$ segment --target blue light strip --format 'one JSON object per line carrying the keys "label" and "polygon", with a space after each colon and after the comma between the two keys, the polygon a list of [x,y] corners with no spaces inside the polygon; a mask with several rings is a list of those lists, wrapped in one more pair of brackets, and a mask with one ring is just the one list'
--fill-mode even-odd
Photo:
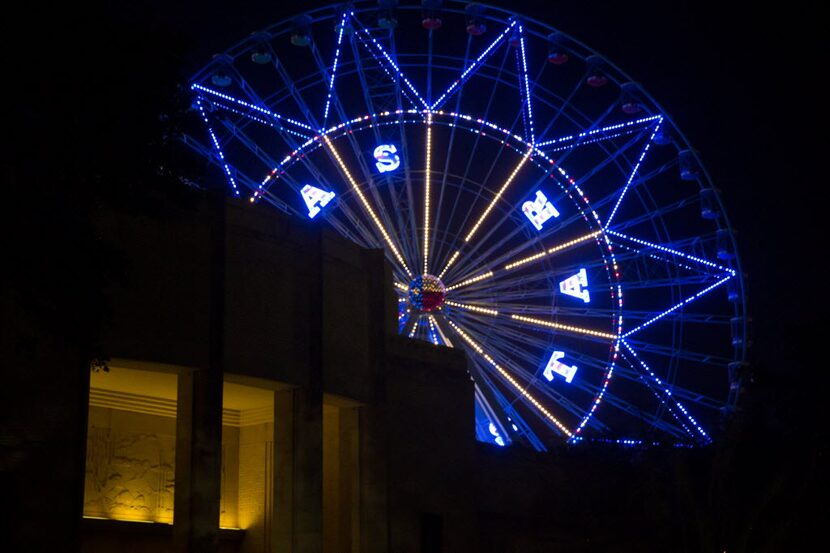
{"label": "blue light strip", "polygon": [[314,132],[314,129],[309,125],[290,118],[284,117],[265,108],[245,101],[203,86],[195,83],[191,86],[191,90],[196,90],[236,104],[258,112],[280,121],[284,121],[304,129]]}
{"label": "blue light strip", "polygon": [[674,398],[671,391],[659,377],[657,377],[647,364],[641,359],[639,357],[633,348],[624,339],[622,342],[625,347],[634,357],[652,378],[656,382],[658,386],[662,387],[666,396],[671,398],[673,402],[677,407],[686,417],[707,442],[713,441],[703,429],[697,421],[691,415],[682,404],[681,402]]}
{"label": "blue light strip", "polygon": [[518,22],[512,21],[508,26],[462,73],[459,78],[454,81],[450,86],[428,109],[434,110],[440,106],[447,98],[457,88],[472,74],[492,51],[507,35]]}
{"label": "blue light strip", "polygon": [[576,144],[565,144],[554,148],[546,149],[547,153],[552,153],[570,150],[574,148],[596,143],[626,135],[635,133],[637,129],[632,129],[625,132],[621,132],[587,140],[581,140]]}
{"label": "blue light strip", "polygon": [[630,175],[614,207],[605,224],[606,226],[610,225],[630,186],[638,172],[641,164],[652,144],[654,138],[662,124],[662,117],[661,117],[651,134],[640,155],[635,165],[632,170]]}
{"label": "blue light strip", "polygon": [[[627,343],[623,344],[630,350],[631,354],[635,357],[642,367],[656,382],[657,386],[665,388],[661,391],[665,394],[665,397],[661,397],[660,391],[657,390],[642,378],[646,387],[652,392],[660,403],[665,406],[667,411],[690,437],[695,438],[695,435],[691,428],[684,422],[672,408],[671,404],[667,403],[665,398],[671,395],[669,391],[662,382],[651,370],[636,354]],[[672,396],[672,401],[676,402]],[[682,412],[686,412],[684,408]]]}
{"label": "blue light strip", "polygon": [[722,278],[715,283],[670,308],[635,328],[622,335],[623,339],[637,332],[670,314],[682,307],[696,300],[710,291],[726,282],[734,276],[734,274],[729,274]]}
{"label": "blue light strip", "polygon": [[356,35],[360,38],[361,42],[378,61],[382,61],[372,51],[369,43],[362,40],[361,35],[365,35],[371,42],[389,66],[393,69],[396,74],[421,103],[425,109],[429,110],[430,106],[418,92],[414,85],[410,82],[391,57],[375,38],[365,29],[361,29]]}
{"label": "blue light strip", "polygon": [[[558,138],[537,143],[536,146],[540,148],[558,143],[577,140],[586,137],[596,134],[609,132],[621,129],[627,129],[631,127],[654,121],[658,119],[662,121],[663,115],[656,115],[636,120],[604,127],[584,132],[574,135],[570,135]],[[637,129],[632,129],[628,132],[635,132]],[[602,137],[605,138],[614,138],[612,137]],[[613,136],[620,136],[618,134]]]}
{"label": "blue light strip", "polygon": [[197,105],[212,141],[216,154],[220,160],[225,173],[232,190],[234,196],[238,197],[240,194],[236,183],[229,165],[225,160],[225,157],[218,140],[211,126],[203,105],[201,101],[197,99]]}
{"label": "blue light strip", "polygon": [[728,273],[732,276],[736,276],[736,271],[707,260],[666,247],[649,242],[641,239],[626,235],[610,229],[605,229],[605,233],[616,237],[625,239],[640,245],[646,246],[664,252],[669,253],[700,264],[715,268]]}
{"label": "blue light strip", "polygon": [[535,132],[533,122],[533,118],[531,102],[531,97],[529,89],[529,85],[525,47],[525,41],[523,33],[523,29],[521,25],[519,25],[521,64],[520,69],[522,80],[520,87],[523,83],[524,93],[524,98],[526,106],[527,116],[527,127],[526,129],[529,133],[530,140],[529,141],[532,146],[535,142]]}
{"label": "blue light strip", "polygon": [[439,339],[438,334],[436,330],[436,325],[433,316],[430,315],[428,319],[429,327],[429,335],[431,342],[435,345],[442,345]]}
{"label": "blue light strip", "polygon": [[212,103],[214,106],[239,115],[261,124],[271,127],[279,131],[296,136],[305,140],[309,138],[307,135],[286,127],[280,127],[273,122],[256,116],[250,113],[247,113],[229,106],[217,101],[213,100]]}
{"label": "blue light strip", "polygon": [[347,19],[349,15],[346,11],[342,15],[339,27],[336,50],[331,74],[329,82],[328,92],[323,117],[323,128],[325,128],[325,124],[329,113],[335,77],[338,66],[339,58],[341,50],[342,38]]}
{"label": "blue light strip", "polygon": [[[619,356],[619,345],[620,341],[616,339],[614,346],[614,352],[612,356],[612,360],[607,370],[599,392],[590,409],[585,415],[582,420],[574,431],[573,435],[569,437],[569,441],[573,442],[574,438],[580,434],[587,423],[593,416],[594,413],[602,401],[603,397],[606,392],[612,378],[616,362]],[[621,319],[617,322],[621,323]]]}

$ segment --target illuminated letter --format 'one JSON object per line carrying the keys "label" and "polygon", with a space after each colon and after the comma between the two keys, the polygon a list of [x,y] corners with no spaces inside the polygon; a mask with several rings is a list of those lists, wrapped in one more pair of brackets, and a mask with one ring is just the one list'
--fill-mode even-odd
{"label": "illuminated letter", "polygon": [[499,434],[494,424],[490,421],[488,429],[490,433],[494,436],[494,442],[498,445],[504,447],[505,443],[503,439]]}
{"label": "illuminated letter", "polygon": [[397,154],[397,148],[393,145],[388,145],[384,144],[376,147],[374,151],[374,156],[376,160],[376,166],[379,172],[383,173],[393,171],[399,167],[400,163],[400,158]]}
{"label": "illuminated letter", "polygon": [[553,381],[553,374],[554,372],[564,377],[567,383],[571,383],[578,369],[577,365],[569,366],[558,361],[565,356],[564,352],[558,351],[554,351],[546,367],[543,372],[543,376],[549,381]]}
{"label": "illuminated letter", "polygon": [[588,290],[582,288],[588,286],[588,282],[585,268],[581,268],[578,273],[560,282],[560,291],[565,294],[581,299],[586,303],[590,302],[590,296]]}
{"label": "illuminated letter", "polygon": [[301,190],[301,194],[309,210],[308,217],[313,218],[320,212],[321,208],[327,205],[335,196],[335,192],[327,192],[319,188],[309,185],[305,185]]}
{"label": "illuminated letter", "polygon": [[537,230],[542,230],[542,226],[546,221],[552,217],[559,217],[560,214],[553,204],[548,201],[546,197],[541,191],[537,191],[535,201],[527,201],[523,204],[522,209],[525,215],[532,223]]}

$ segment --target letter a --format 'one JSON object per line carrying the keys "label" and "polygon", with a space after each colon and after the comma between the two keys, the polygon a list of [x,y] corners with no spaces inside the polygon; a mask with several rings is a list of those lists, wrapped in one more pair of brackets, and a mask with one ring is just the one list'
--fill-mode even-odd
{"label": "letter a", "polygon": [[588,285],[586,270],[582,267],[578,273],[560,282],[560,291],[567,295],[581,299],[586,303],[590,302],[589,290],[582,288]]}
{"label": "letter a", "polygon": [[319,188],[309,185],[305,185],[301,190],[301,194],[309,210],[308,217],[313,218],[320,212],[321,208],[327,205],[335,196],[335,192],[327,192]]}

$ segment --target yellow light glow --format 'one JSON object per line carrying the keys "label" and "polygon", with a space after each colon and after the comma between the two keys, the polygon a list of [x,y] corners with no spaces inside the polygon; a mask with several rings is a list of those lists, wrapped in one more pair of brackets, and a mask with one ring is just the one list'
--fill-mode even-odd
{"label": "yellow light glow", "polygon": [[433,315],[429,315],[428,320],[429,325],[432,332],[432,340],[433,344],[438,345],[436,334],[436,328],[437,326]]}
{"label": "yellow light glow", "polygon": [[618,335],[573,326],[560,324],[555,322],[532,318],[513,314],[510,318],[524,322],[563,331],[609,339],[616,339]]}
{"label": "yellow light glow", "polygon": [[511,385],[549,420],[570,438],[574,434],[569,430],[528,392],[503,368],[495,362],[491,356],[485,352],[482,347],[456,325],[451,321],[448,322],[465,342],[467,342],[478,354],[495,368]]}
{"label": "yellow light glow", "polygon": [[450,267],[457,259],[460,254],[461,253],[458,249],[451,257],[444,269],[441,272],[438,276],[439,279],[443,278],[443,277],[446,272]]}
{"label": "yellow light glow", "polygon": [[404,284],[399,282],[395,282],[394,285],[397,288],[403,291],[409,292],[408,291],[408,286],[407,286]]}
{"label": "yellow light glow", "polygon": [[412,278],[412,274],[391,238],[391,237],[361,191],[358,185],[345,164],[328,136],[324,135],[323,140],[332,153],[341,169],[369,215],[381,233],[388,246],[409,277]]}
{"label": "yellow light glow", "polygon": [[450,301],[445,301],[446,304],[455,307],[472,311],[474,312],[496,316],[498,315],[498,311],[496,310],[485,308],[478,306]]}
{"label": "yellow light glow", "polygon": [[594,238],[603,232],[601,231],[596,231],[553,247],[545,251],[507,264],[504,268],[507,270],[532,262],[557,252]]}
{"label": "yellow light glow", "polygon": [[478,220],[464,239],[465,243],[469,242],[473,236],[497,202],[511,183],[521,168],[529,158],[533,151],[531,146],[511,173]]}
{"label": "yellow light glow", "polygon": [[423,269],[424,274],[428,274],[429,237],[430,213],[431,159],[432,135],[432,113],[428,113],[427,118],[426,158],[425,190],[424,205],[425,209],[424,220]]}
{"label": "yellow light glow", "polygon": [[451,286],[447,287],[447,291],[455,289],[477,282],[493,276],[493,270],[488,272],[471,278]]}

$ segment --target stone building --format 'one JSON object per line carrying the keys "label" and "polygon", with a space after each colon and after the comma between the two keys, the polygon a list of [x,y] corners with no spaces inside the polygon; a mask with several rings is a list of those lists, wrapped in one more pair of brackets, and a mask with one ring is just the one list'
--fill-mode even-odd
{"label": "stone building", "polygon": [[[475,442],[473,388],[463,352],[401,337],[397,333],[397,300],[383,252],[364,250],[334,234],[263,208],[230,200],[212,213],[205,204],[161,219],[106,210],[95,219],[98,238],[118,254],[120,274],[104,291],[105,314],[99,349],[107,356],[107,368],[91,371],[84,368],[88,358],[72,344],[47,339],[11,293],[3,304],[3,358],[18,369],[7,379],[11,389],[26,390],[31,401],[14,400],[31,410],[8,420],[40,445],[25,452],[4,483],[17,504],[6,520],[14,530],[11,551],[52,550],[110,551],[385,552],[548,550],[556,542],[568,543],[566,502],[554,501],[548,479],[566,483],[547,460],[518,449],[511,451]],[[559,499],[567,495],[567,485],[558,486]],[[31,349],[19,347],[34,335]]]}

